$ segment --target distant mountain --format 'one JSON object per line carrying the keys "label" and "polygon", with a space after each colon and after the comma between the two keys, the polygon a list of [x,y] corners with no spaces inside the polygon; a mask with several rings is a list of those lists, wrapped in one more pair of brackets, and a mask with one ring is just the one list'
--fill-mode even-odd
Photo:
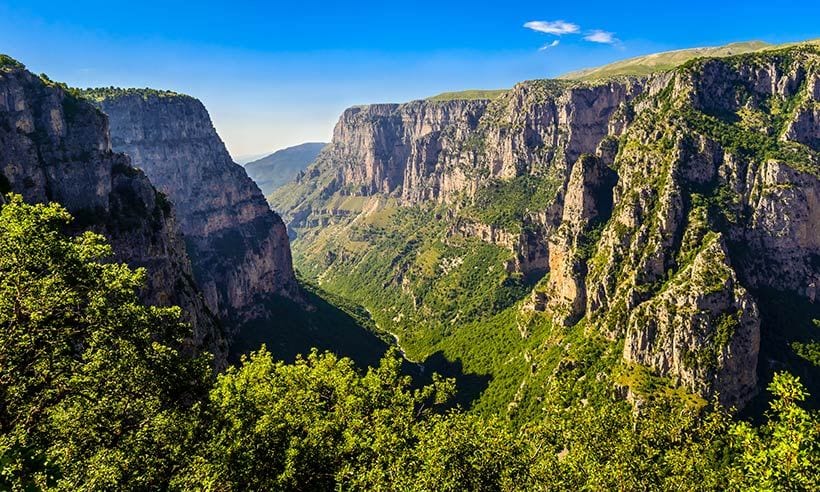
{"label": "distant mountain", "polygon": [[325,147],[326,143],[305,143],[300,145],[282,149],[245,165],[246,172],[257,184],[266,196],[278,188],[295,178],[297,174],[315,160],[321,150]]}
{"label": "distant mountain", "polygon": [[255,161],[264,157],[268,155],[268,152],[261,152],[263,153],[247,154],[236,156],[232,156],[234,161],[235,162],[243,166],[251,162]]}

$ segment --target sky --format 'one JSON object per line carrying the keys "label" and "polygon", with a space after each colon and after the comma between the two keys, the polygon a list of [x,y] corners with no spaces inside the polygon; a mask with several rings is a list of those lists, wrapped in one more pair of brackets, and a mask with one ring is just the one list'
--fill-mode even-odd
{"label": "sky", "polygon": [[340,112],[351,105],[381,102],[402,102],[455,90],[509,88],[521,80],[552,77],[570,71],[654,52],[751,40],[777,43],[820,38],[820,1],[693,0],[676,2],[634,0],[629,2],[563,1],[374,1],[318,2],[177,0],[126,2],[86,0],[62,1],[28,0],[0,0],[0,52],[14,57],[33,71],[77,87],[112,86],[166,88],[198,97],[207,106],[218,132],[235,158],[263,153],[309,141],[328,141]]}

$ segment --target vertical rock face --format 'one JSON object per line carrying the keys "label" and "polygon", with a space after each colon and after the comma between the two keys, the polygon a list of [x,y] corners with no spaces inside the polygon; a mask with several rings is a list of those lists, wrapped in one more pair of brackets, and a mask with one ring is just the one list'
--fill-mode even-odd
{"label": "vertical rock face", "polygon": [[[761,291],[774,290],[814,303],[820,282],[820,112],[820,55],[817,48],[805,46],[757,54],[691,62],[671,72],[642,78],[623,77],[597,82],[535,81],[523,83],[491,101],[427,101],[353,108],[342,114],[332,141],[315,164],[273,198],[297,231],[315,224],[314,214],[342,196],[389,195],[408,207],[430,203],[447,204],[450,235],[459,232],[509,249],[517,256],[512,267],[518,271],[547,269],[549,277],[535,287],[529,307],[544,311],[557,323],[571,325],[585,317],[588,326],[614,340],[624,340],[624,361],[641,364],[693,391],[741,407],[755,394],[761,334],[773,339],[781,327],[766,323],[758,302]],[[512,214],[488,216],[476,209],[490,205],[486,196],[519,199],[523,205]],[[528,183],[523,196],[486,190],[515,189],[515,183]],[[513,215],[516,228],[496,220]],[[323,246],[304,244],[307,256]]]}
{"label": "vertical rock face", "polygon": [[591,86],[558,81],[535,81],[519,84],[511,91],[495,100],[414,101],[406,104],[383,104],[350,108],[344,112],[335,128],[333,141],[323,153],[319,167],[329,164],[337,175],[328,188],[330,192],[342,190],[346,193],[368,195],[379,193],[399,196],[409,204],[429,200],[452,202],[460,193],[473,191],[488,179],[542,174],[557,166],[565,168],[585,153],[594,153],[598,145],[610,132],[625,105],[645,89],[637,80],[626,79],[598,86]]}
{"label": "vertical rock face", "polygon": [[217,365],[224,363],[226,347],[219,323],[206,305],[193,280],[191,265],[168,200],[155,190],[145,175],[132,167],[127,156],[111,151],[107,120],[96,108],[49,81],[40,79],[19,65],[0,67],[0,172],[7,187],[31,202],[60,202],[74,215],[79,228],[89,228],[108,236],[118,259],[136,267],[145,267],[148,273],[148,284],[144,294],[147,301],[160,305],[180,305],[194,326],[193,347],[211,350],[215,355]]}
{"label": "vertical rock face", "polygon": [[487,105],[486,101],[458,101],[435,103],[417,101],[407,104],[382,104],[352,108],[345,111],[335,129],[332,146],[326,150],[324,157],[342,165],[339,171],[338,187],[362,194],[394,194],[411,200],[436,199],[443,183],[437,177],[447,165],[456,165],[458,161],[447,160],[447,154],[450,146],[474,131]]}
{"label": "vertical rock face", "polygon": [[[595,241],[593,228],[608,219],[612,208],[612,189],[617,179],[615,172],[606,165],[604,158],[585,154],[575,162],[570,173],[563,209],[561,224],[549,239],[549,247],[550,275],[546,286],[547,308],[555,321],[563,325],[573,325],[584,315],[586,300],[586,289],[584,284],[589,256],[589,251]],[[618,144],[608,140],[600,154],[606,154],[609,146]]]}
{"label": "vertical rock face", "polygon": [[298,299],[300,295],[292,267],[289,243],[284,224],[277,214],[271,211],[261,192],[242,167],[234,163],[216,132],[204,107],[197,99],[168,92],[144,90],[89,91],[89,95],[109,117],[113,149],[130,156],[134,165],[144,171],[152,181],[173,202],[192,259],[196,281],[203,291],[209,307],[226,320],[233,331],[239,323],[264,314],[264,305],[273,295]]}
{"label": "vertical rock face", "polygon": [[760,341],[760,322],[758,308],[753,298],[740,284],[728,261],[728,250],[720,234],[709,234],[691,262],[671,278],[668,286],[653,298],[636,306],[628,316],[624,354],[625,360],[642,364],[670,377],[688,390],[709,397],[718,395],[723,405],[740,407],[756,389],[757,376],[755,371]]}

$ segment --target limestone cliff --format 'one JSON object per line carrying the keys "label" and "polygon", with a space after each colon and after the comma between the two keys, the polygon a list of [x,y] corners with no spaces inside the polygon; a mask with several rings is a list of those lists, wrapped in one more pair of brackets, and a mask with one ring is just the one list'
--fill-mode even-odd
{"label": "limestone cliff", "polygon": [[[536,287],[527,308],[543,311],[552,321],[569,326],[585,318],[587,328],[624,343],[623,361],[641,365],[704,397],[718,396],[723,403],[744,406],[758,389],[758,376],[783,363],[772,352],[760,361],[761,338],[783,343],[782,328],[758,307],[766,292],[775,291],[814,304],[820,275],[820,210],[820,162],[818,158],[820,87],[817,47],[797,47],[719,59],[695,60],[669,72],[643,77],[618,77],[595,82],[539,81],[524,82],[492,100],[415,101],[407,104],[365,106],[348,109],[337,123],[333,140],[312,166],[272,196],[298,237],[297,248],[308,262],[321,257],[335,240],[316,233],[313,224],[349,223],[351,245],[382,236],[362,234],[362,224],[379,219],[358,220],[355,207],[330,216],[327,204],[354,203],[357,196],[381,196],[407,207],[421,209],[435,203],[433,222],[447,221],[447,234],[477,238],[511,251],[510,274],[547,275]],[[431,270],[450,271],[454,260],[442,257],[438,266],[430,252],[415,262]],[[395,278],[384,283],[405,286],[413,265],[394,268]],[[390,265],[402,265],[401,249]],[[345,275],[336,265],[326,274]],[[407,236],[409,249],[416,240],[414,232]]]}
{"label": "limestone cliff", "polygon": [[167,195],[173,204],[186,240],[197,283],[204,292],[208,306],[223,319],[231,332],[235,332],[243,322],[266,315],[265,304],[277,295],[299,300],[300,294],[291,264],[290,248],[284,224],[278,215],[271,210],[261,192],[242,167],[233,162],[212,124],[205,107],[194,98],[169,92],[146,90],[93,90],[86,93],[109,117],[113,150],[130,155],[134,165],[144,171],[158,189]]}
{"label": "limestone cliff", "polygon": [[110,240],[118,260],[127,262],[134,267],[146,267],[149,280],[143,296],[150,302],[159,305],[180,305],[194,327],[192,346],[214,352],[217,365],[224,365],[226,348],[220,325],[205,303],[201,293],[193,281],[191,265],[171,207],[164,195],[156,191],[143,173],[133,168],[127,156],[112,151],[106,117],[90,104],[70,93],[65,87],[33,75],[18,64],[7,62],[0,70],[0,176],[5,186],[32,202],[56,201],[64,205],[76,218],[75,225],[82,229],[91,229],[106,235]]}

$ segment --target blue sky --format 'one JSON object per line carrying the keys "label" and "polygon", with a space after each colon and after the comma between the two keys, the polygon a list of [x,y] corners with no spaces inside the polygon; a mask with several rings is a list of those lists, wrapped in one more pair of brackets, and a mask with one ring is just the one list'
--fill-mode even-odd
{"label": "blue sky", "polygon": [[350,105],[377,102],[401,102],[451,90],[509,87],[521,80],[554,76],[572,70],[657,51],[757,39],[775,43],[820,37],[820,2],[783,0],[775,2],[703,0],[680,2],[648,1],[614,2],[528,1],[506,2],[391,1],[299,2],[145,0],[123,7],[126,2],[79,0],[72,1],[0,0],[0,52],[13,56],[35,71],[78,87],[97,86],[152,87],[170,89],[196,96],[206,104],[218,130],[234,156],[262,153],[306,141],[328,140],[339,113]]}

